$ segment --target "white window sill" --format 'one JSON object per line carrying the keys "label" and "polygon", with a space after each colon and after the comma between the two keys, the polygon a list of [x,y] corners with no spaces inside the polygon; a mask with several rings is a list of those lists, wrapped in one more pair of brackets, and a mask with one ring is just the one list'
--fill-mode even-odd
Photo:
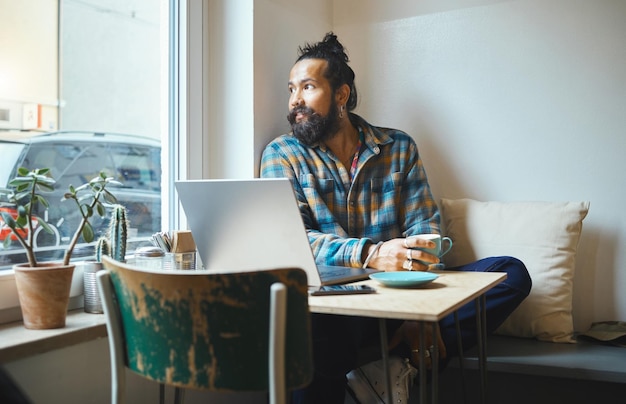
{"label": "white window sill", "polygon": [[5,363],[54,350],[76,345],[100,338],[106,338],[107,334],[104,314],[86,314],[82,308],[68,312],[65,328],[46,330],[30,330],[25,328],[22,321],[13,322],[0,325],[0,363]]}

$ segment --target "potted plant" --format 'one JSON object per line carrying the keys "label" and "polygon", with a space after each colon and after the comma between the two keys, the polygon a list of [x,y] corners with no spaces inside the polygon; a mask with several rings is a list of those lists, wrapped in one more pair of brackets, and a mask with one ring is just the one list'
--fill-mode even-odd
{"label": "potted plant", "polygon": [[110,217],[108,236],[101,236],[97,241],[95,249],[95,261],[86,261],[82,263],[84,286],[84,311],[90,313],[103,313],[101,300],[96,283],[96,273],[103,269],[101,259],[103,255],[108,255],[117,261],[124,262],[125,260],[127,246],[128,224],[127,213],[125,207],[118,204],[113,207]]}
{"label": "potted plant", "polygon": [[17,207],[17,218],[4,211],[0,212],[4,221],[26,252],[28,263],[14,265],[16,284],[25,327],[31,329],[40,329],[61,328],[65,326],[72,275],[75,266],[69,263],[75,247],[81,236],[87,244],[94,240],[94,231],[90,221],[95,213],[103,217],[106,213],[104,202],[114,204],[118,202],[115,197],[106,187],[110,185],[122,185],[103,172],[87,183],[76,188],[71,185],[63,197],[64,201],[73,201],[80,213],[81,219],[64,253],[63,262],[38,262],[34,250],[35,223],[48,232],[53,232],[44,219],[35,216],[36,207],[40,204],[47,208],[49,204],[43,193],[53,190],[55,181],[51,176],[48,168],[30,170],[20,166],[16,176],[8,184],[14,189],[8,192],[8,200]]}

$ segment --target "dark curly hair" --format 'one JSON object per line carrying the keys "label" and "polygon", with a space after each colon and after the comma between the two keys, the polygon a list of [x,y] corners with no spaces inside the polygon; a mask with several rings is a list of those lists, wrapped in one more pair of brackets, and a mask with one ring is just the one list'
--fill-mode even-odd
{"label": "dark curly hair", "polygon": [[355,110],[357,103],[357,92],[354,82],[355,74],[351,67],[348,65],[349,59],[342,44],[337,40],[337,36],[332,32],[327,33],[322,41],[314,44],[307,43],[304,47],[299,47],[296,63],[304,59],[323,59],[327,61],[327,68],[324,76],[328,79],[332,89],[335,91],[344,84],[348,85],[350,89],[350,95],[346,105],[348,111]]}

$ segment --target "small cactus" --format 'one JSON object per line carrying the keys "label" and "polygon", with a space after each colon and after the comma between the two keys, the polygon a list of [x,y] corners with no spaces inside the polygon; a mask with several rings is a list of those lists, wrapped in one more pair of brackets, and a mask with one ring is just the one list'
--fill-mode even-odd
{"label": "small cactus", "polygon": [[119,205],[114,205],[111,215],[109,225],[109,235],[100,237],[97,242],[95,254],[97,262],[101,262],[102,255],[108,255],[120,262],[124,262],[127,248],[128,222],[125,206]]}
{"label": "small cactus", "polygon": [[102,256],[105,255],[110,255],[110,249],[109,240],[108,238],[103,236],[98,239],[95,248],[96,262],[101,262]]}
{"label": "small cactus", "polygon": [[109,229],[110,254],[113,259],[121,262],[125,261],[127,243],[128,227],[128,221],[125,207],[121,205],[115,205],[111,214]]}

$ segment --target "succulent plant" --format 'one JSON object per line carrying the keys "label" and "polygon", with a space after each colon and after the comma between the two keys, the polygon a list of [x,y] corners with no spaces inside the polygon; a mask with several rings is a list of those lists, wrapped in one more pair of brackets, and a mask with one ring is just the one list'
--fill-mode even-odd
{"label": "succulent plant", "polygon": [[101,262],[103,254],[104,255],[110,255],[110,246],[108,237],[104,236],[102,236],[97,240],[95,250],[95,258],[96,262]]}
{"label": "succulent plant", "polygon": [[[4,211],[0,212],[5,223],[10,229],[25,250],[30,267],[37,267],[38,263],[34,253],[34,223],[38,224],[47,232],[52,234],[54,232],[45,220],[34,215],[35,207],[40,204],[47,208],[50,204],[41,192],[52,191],[56,182],[50,174],[50,168],[42,168],[31,170],[24,167],[19,167],[16,177],[7,184],[13,188],[7,191],[1,191],[8,195],[9,202],[16,205],[18,214],[16,218]],[[94,231],[90,221],[95,213],[102,217],[106,216],[106,210],[103,201],[109,204],[117,204],[117,199],[106,187],[110,185],[123,185],[107,175],[103,171],[100,174],[87,183],[76,188],[70,185],[62,200],[74,200],[82,218],[66,249],[64,255],[63,264],[68,265],[75,247],[81,236],[87,244],[94,240]],[[6,237],[5,243],[10,242],[10,237]]]}
{"label": "succulent plant", "polygon": [[108,237],[104,236],[99,238],[96,247],[96,261],[101,262],[102,255],[109,255],[114,259],[121,262],[125,261],[126,250],[127,246],[128,226],[127,212],[124,206],[120,205],[116,205],[112,208],[109,225],[109,233]]}

